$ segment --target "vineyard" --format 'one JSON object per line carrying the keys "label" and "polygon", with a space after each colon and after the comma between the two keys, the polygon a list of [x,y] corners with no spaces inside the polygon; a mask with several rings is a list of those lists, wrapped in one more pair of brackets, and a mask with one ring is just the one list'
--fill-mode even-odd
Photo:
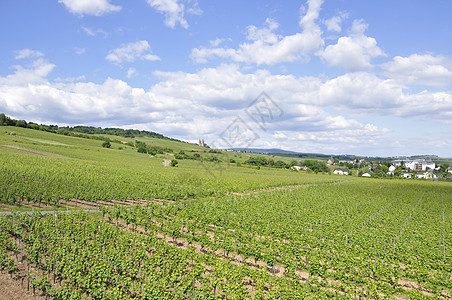
{"label": "vineyard", "polygon": [[[7,146],[16,139],[14,147],[0,147],[0,196],[3,204],[12,207],[34,208],[35,212],[0,215],[0,265],[2,272],[20,283],[23,289],[46,298],[63,299],[304,299],[330,298],[359,299],[450,299],[452,293],[452,186],[445,182],[362,179],[349,176],[303,175],[286,170],[257,169],[211,164],[183,163],[179,168],[167,168],[153,158],[127,150],[99,149],[97,142],[62,136],[54,140],[50,134],[29,137],[24,130],[23,137],[0,137]],[[94,210],[90,212],[83,211],[91,202]],[[51,208],[55,212],[44,214],[38,211]]]}

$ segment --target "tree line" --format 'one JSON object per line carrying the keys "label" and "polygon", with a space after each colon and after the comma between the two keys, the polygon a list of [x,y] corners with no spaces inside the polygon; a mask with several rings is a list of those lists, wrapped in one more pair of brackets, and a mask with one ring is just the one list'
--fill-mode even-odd
{"label": "tree line", "polygon": [[143,137],[149,137],[154,138],[171,140],[178,141],[178,140],[171,138],[165,137],[164,135],[150,131],[129,129],[113,128],[105,128],[89,126],[76,126],[72,127],[68,126],[48,125],[41,124],[41,125],[32,122],[28,122],[24,120],[16,120],[7,116],[3,112],[0,115],[0,126],[13,126],[27,128],[55,133],[59,134],[68,135],[77,135],[77,133],[94,135],[95,134],[100,134],[120,136],[127,138],[133,138],[138,136]]}

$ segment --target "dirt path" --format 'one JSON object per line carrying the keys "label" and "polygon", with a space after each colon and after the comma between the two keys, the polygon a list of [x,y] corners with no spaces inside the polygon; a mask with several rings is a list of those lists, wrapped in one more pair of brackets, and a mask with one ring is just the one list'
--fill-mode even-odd
{"label": "dirt path", "polygon": [[[7,145],[0,145],[0,146],[12,149],[19,150],[35,154],[43,156],[50,156],[46,154],[40,152],[34,151],[27,149],[15,146]],[[1,294],[0,296],[1,298]]]}

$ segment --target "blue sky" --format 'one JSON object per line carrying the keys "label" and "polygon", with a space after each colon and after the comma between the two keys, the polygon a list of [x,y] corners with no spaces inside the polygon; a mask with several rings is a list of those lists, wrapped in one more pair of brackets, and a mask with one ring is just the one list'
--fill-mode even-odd
{"label": "blue sky", "polygon": [[144,129],[192,142],[201,138],[214,147],[232,147],[279,148],[302,152],[316,152],[329,154],[394,155],[435,154],[452,158],[452,22],[450,18],[452,2],[446,0],[424,1],[394,1],[322,0],[294,1],[110,0],[64,0],[32,1],[2,1],[0,5],[0,111],[15,118],[41,123],[67,125],[85,125]]}

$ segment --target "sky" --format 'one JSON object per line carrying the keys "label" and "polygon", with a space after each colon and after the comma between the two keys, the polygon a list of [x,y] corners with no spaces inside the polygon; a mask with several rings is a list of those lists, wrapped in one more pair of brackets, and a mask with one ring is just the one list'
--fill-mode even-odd
{"label": "sky", "polygon": [[41,124],[76,125],[129,128],[152,131],[189,142],[196,142],[201,139],[214,148],[277,148],[300,152],[373,156],[404,156],[429,154],[452,158],[452,2],[448,0],[390,0],[368,1],[357,0],[247,1],[165,0],[57,0],[35,1],[0,1],[0,111],[11,117]]}

